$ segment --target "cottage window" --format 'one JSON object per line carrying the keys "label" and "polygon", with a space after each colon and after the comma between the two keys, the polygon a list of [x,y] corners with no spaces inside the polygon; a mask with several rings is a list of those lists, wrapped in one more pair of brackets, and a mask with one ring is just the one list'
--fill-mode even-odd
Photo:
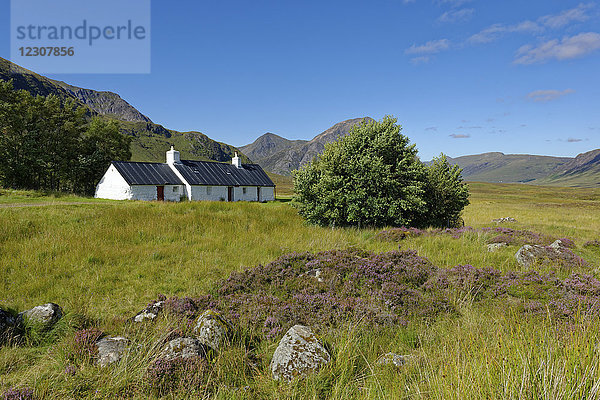
{"label": "cottage window", "polygon": [[209,185],[206,189],[206,191],[207,195],[211,195],[212,193],[212,187],[209,187]]}
{"label": "cottage window", "polygon": [[174,186],[173,188],[173,192],[176,193],[180,192],[179,191],[179,187],[178,186]]}
{"label": "cottage window", "polygon": [[243,190],[242,191],[244,195],[247,193],[247,188],[245,187],[241,189]]}

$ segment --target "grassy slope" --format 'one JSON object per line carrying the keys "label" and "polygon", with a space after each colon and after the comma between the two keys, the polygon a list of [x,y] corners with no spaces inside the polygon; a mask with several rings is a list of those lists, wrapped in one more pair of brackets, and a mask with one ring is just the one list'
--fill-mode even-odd
{"label": "grassy slope", "polygon": [[569,187],[600,187],[600,164],[594,168],[583,172],[569,174],[553,175],[531,182],[534,184]]}
{"label": "grassy slope", "polygon": [[[353,246],[376,251],[389,251],[398,245],[373,240],[374,230],[326,229],[306,225],[286,203],[191,203],[171,204],[108,201],[97,204],[0,209],[0,304],[21,310],[52,300],[66,309],[65,338],[54,344],[0,348],[0,388],[21,384],[33,386],[41,396],[114,398],[116,392],[144,378],[143,360],[133,357],[116,368],[101,370],[85,365],[74,378],[65,376],[64,344],[72,338],[73,325],[85,315],[111,334],[124,334],[139,341],[144,351],[151,351],[150,341],[158,338],[154,328],[134,328],[122,322],[160,293],[183,296],[203,294],[214,280],[226,277],[230,272],[269,261],[291,251],[315,251]],[[600,379],[600,362],[594,347],[600,339],[599,321],[575,321],[567,327],[546,319],[530,319],[493,305],[472,304],[463,298],[460,317],[442,318],[429,325],[390,329],[383,332],[363,332],[357,327],[323,337],[333,350],[334,362],[320,373],[291,385],[273,383],[269,376],[268,362],[277,342],[267,343],[258,351],[267,361],[254,375],[253,381],[245,381],[235,363],[242,363],[243,349],[232,349],[216,361],[215,373],[231,380],[233,386],[252,385],[249,393],[222,386],[218,398],[323,398],[403,398],[408,397],[446,399],[475,398],[582,398],[576,387],[592,391],[589,386]],[[490,226],[493,218],[511,216],[519,221],[508,226],[530,229],[557,236],[575,237],[580,253],[597,268],[600,254],[580,249],[584,240],[597,239],[600,228],[600,189],[547,188],[524,185],[497,185],[473,183],[471,202],[464,215],[466,224],[476,227]],[[472,235],[460,240],[443,237],[417,237],[402,242],[402,248],[413,248],[439,266],[470,264],[478,267],[491,266],[506,271],[520,269],[514,260],[514,247],[490,254],[484,250],[485,237]],[[373,364],[379,354],[389,351],[415,355],[417,361],[400,370],[374,368]],[[159,321],[161,327],[174,322]]]}
{"label": "grassy slope", "polygon": [[483,154],[459,157],[450,160],[456,164],[463,168],[463,176],[467,179],[473,181],[496,182],[526,182],[545,177],[551,173],[559,166],[570,159],[564,158],[543,156],[506,154],[498,153],[485,153]]}

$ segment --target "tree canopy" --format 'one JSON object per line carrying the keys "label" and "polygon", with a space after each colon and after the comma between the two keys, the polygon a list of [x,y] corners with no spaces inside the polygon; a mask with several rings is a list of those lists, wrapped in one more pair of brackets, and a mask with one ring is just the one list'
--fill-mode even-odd
{"label": "tree canopy", "polygon": [[113,121],[102,120],[97,117],[91,119],[86,115],[87,109],[83,107],[78,107],[74,101],[62,101],[54,95],[33,97],[29,92],[22,90],[14,90],[11,82],[0,81],[0,185],[8,188],[65,191],[92,194],[95,186],[109,165],[111,160],[127,160],[131,158],[130,145],[130,138],[119,133],[117,124]]}
{"label": "tree canopy", "polygon": [[386,116],[382,121],[358,124],[348,134],[335,142],[327,144],[322,155],[317,157],[309,164],[294,173],[294,203],[300,214],[313,223],[330,226],[452,226],[459,224],[461,210],[468,204],[468,191],[457,167],[446,167],[447,159],[435,161],[429,168],[418,159],[416,146],[409,144],[408,138],[400,133],[401,129],[394,117]]}

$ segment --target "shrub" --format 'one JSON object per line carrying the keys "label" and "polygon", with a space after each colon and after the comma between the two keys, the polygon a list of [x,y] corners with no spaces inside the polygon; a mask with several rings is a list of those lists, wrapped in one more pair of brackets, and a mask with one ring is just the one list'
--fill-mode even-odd
{"label": "shrub", "polygon": [[94,327],[90,328],[84,329],[75,332],[72,347],[72,359],[82,359],[88,362],[97,355],[97,348],[96,343],[104,334],[100,329]]}
{"label": "shrub", "polygon": [[2,396],[0,398],[2,400],[34,400],[35,398],[32,389],[26,387],[24,388],[11,388],[3,392]]}
{"label": "shrub", "polygon": [[462,210],[469,204],[469,197],[468,186],[464,183],[461,175],[462,171],[457,165],[451,166],[448,161],[446,155],[442,154],[438,158],[434,158],[431,163],[426,168],[425,193],[424,198],[427,205],[427,209],[426,218],[424,224],[428,226],[447,227],[457,227],[463,224],[461,217]]}

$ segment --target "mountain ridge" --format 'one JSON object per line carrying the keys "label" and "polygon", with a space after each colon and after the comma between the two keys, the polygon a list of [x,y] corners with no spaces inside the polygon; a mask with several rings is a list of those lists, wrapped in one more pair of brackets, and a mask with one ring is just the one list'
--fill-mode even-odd
{"label": "mountain ridge", "polygon": [[211,139],[206,135],[198,131],[180,132],[168,129],[161,125],[154,122],[114,92],[81,88],[58,80],[54,80],[26,69],[0,57],[0,80],[13,81],[13,87],[18,90],[25,90],[34,95],[47,96],[51,94],[58,96],[63,101],[70,99],[80,106],[88,107],[89,116],[98,116],[102,118],[108,118],[118,123],[121,133],[132,137],[131,149],[132,155],[131,161],[146,161],[165,162],[165,151],[173,144],[181,153],[182,158],[202,160],[209,160],[225,162],[230,161],[235,151],[239,151],[243,162],[249,162],[248,158],[234,146]]}
{"label": "mountain ridge", "polygon": [[253,142],[240,148],[249,158],[259,164],[267,171],[281,175],[289,176],[293,170],[300,168],[310,162],[316,155],[321,154],[324,149],[325,144],[336,140],[340,137],[346,135],[355,125],[366,121],[367,123],[375,121],[369,117],[360,117],[339,122],[317,135],[310,140],[290,140],[276,134],[268,132],[260,136]]}

